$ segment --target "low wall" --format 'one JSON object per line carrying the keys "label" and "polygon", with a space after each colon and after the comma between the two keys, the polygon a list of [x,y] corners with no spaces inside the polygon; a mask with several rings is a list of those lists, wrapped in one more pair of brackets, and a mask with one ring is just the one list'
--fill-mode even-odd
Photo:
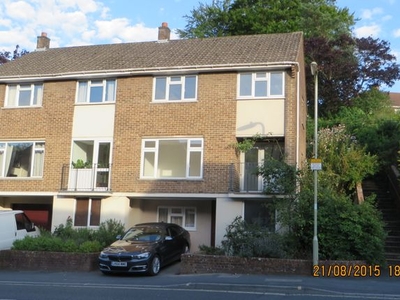
{"label": "low wall", "polygon": [[[240,274],[257,274],[264,275],[268,274],[273,275],[285,274],[313,276],[314,272],[324,276],[329,274],[321,274],[321,272],[327,273],[329,269],[333,278],[334,272],[347,271],[351,271],[349,275],[353,275],[354,271],[354,266],[361,266],[366,264],[362,261],[321,261],[318,268],[314,268],[312,261],[308,260],[284,259],[262,258],[245,258],[229,256],[206,255],[196,254],[183,254],[180,269],[180,274],[194,274],[217,273]],[[337,266],[333,268],[328,266]]]}
{"label": "low wall", "polygon": [[97,258],[98,260],[98,253],[74,253],[52,252],[29,251],[9,250],[0,251],[0,270],[30,270],[53,271],[93,271],[98,269]]}

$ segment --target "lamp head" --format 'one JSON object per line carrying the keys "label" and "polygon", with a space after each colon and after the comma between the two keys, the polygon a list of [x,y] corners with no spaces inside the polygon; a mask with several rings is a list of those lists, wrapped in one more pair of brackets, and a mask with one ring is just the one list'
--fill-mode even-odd
{"label": "lamp head", "polygon": [[311,63],[311,73],[313,76],[317,74],[318,72],[318,64],[314,61],[312,62]]}

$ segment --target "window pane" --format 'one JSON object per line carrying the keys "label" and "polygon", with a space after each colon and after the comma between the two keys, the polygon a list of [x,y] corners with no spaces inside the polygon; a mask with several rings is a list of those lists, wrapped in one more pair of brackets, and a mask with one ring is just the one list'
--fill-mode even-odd
{"label": "window pane", "polygon": [[145,152],[144,155],[143,175],[143,176],[150,177],[154,177],[155,165],[155,153],[153,152]]}
{"label": "window pane", "polygon": [[178,225],[183,226],[183,217],[181,216],[171,216],[171,223],[174,223]]}
{"label": "window pane", "polygon": [[103,92],[103,86],[92,86],[90,90],[90,100],[88,100],[92,103],[95,103],[102,102]]}
{"label": "window pane", "polygon": [[191,140],[190,143],[190,147],[202,147],[202,140]]}
{"label": "window pane", "polygon": [[15,85],[12,85],[8,86],[8,91],[7,106],[10,107],[15,107],[16,105],[16,100],[17,86]]}
{"label": "window pane", "polygon": [[18,106],[28,106],[30,105],[31,95],[31,90],[20,90],[19,97]]}
{"label": "window pane", "polygon": [[168,220],[168,209],[166,208],[159,208],[159,216],[158,221],[161,222],[166,222],[167,224]]}
{"label": "window pane", "polygon": [[156,78],[155,96],[156,101],[157,100],[164,99],[166,98],[166,79],[165,77],[163,78]]}
{"label": "window pane", "polygon": [[87,226],[88,216],[88,212],[89,200],[87,199],[77,199],[76,202],[76,209],[74,221],[74,226]]}
{"label": "window pane", "polygon": [[39,149],[37,149],[35,150],[34,159],[33,172],[32,176],[43,176],[44,155],[44,151]]}
{"label": "window pane", "polygon": [[250,74],[241,74],[240,77],[240,96],[251,96],[252,86],[252,75]]}
{"label": "window pane", "polygon": [[77,102],[79,103],[83,103],[87,101],[87,95],[88,83],[86,82],[79,82],[78,91],[78,97]]}
{"label": "window pane", "polygon": [[109,167],[110,157],[110,143],[108,142],[104,143],[99,143],[98,156],[98,163],[97,167],[100,168],[107,168]]}
{"label": "window pane", "polygon": [[90,226],[99,226],[100,224],[100,220],[101,204],[101,200],[99,199],[92,199],[91,202],[91,207],[90,222]]}
{"label": "window pane", "polygon": [[145,141],[145,148],[155,148],[156,145],[156,141]]}
{"label": "window pane", "polygon": [[256,81],[255,84],[255,97],[266,97],[267,95],[267,81]]}
{"label": "window pane", "polygon": [[187,208],[186,210],[185,208],[185,227],[190,227],[194,228],[195,226],[195,209],[191,208]]}
{"label": "window pane", "polygon": [[34,88],[34,92],[33,105],[41,105],[42,101],[43,93],[43,85],[35,85]]}
{"label": "window pane", "polygon": [[106,102],[111,101],[115,101],[115,84],[115,80],[107,80],[106,83],[106,91],[105,100]]}
{"label": "window pane", "polygon": [[7,149],[6,159],[7,177],[30,177],[32,155],[33,143],[9,143]]}
{"label": "window pane", "polygon": [[182,208],[171,208],[171,214],[182,214]]}
{"label": "window pane", "polygon": [[189,176],[192,177],[197,177],[201,176],[201,152],[192,152],[190,153],[189,172]]}
{"label": "window pane", "polygon": [[271,85],[270,90],[271,88],[270,94],[273,95],[283,95],[283,75],[280,71],[279,73],[272,73],[270,74],[271,78]]}
{"label": "window pane", "polygon": [[162,178],[169,177],[186,177],[186,168],[187,146],[187,140],[159,140],[158,166],[158,176]]}
{"label": "window pane", "polygon": [[196,94],[196,77],[194,76],[188,76],[186,77],[185,78],[185,91],[184,98],[187,99],[194,99]]}
{"label": "window pane", "polygon": [[169,90],[169,100],[180,100],[182,99],[181,92],[181,88],[182,88],[181,84],[171,84]]}
{"label": "window pane", "polygon": [[3,163],[5,156],[5,143],[0,143],[0,177],[2,177],[4,173],[3,170],[4,163]]}

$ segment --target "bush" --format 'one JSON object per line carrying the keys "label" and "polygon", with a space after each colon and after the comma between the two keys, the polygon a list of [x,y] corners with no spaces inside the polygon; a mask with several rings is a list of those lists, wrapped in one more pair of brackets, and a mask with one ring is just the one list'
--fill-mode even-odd
{"label": "bush", "polygon": [[274,232],[272,232],[267,228],[257,224],[251,224],[246,222],[240,217],[236,217],[234,221],[226,228],[225,240],[222,241],[222,248],[226,255],[234,256],[247,257],[283,258],[286,257],[286,251],[284,250],[284,246],[282,236]]}
{"label": "bush", "polygon": [[68,218],[65,224],[59,225],[52,233],[45,230],[41,231],[41,235],[38,237],[25,237],[24,239],[15,241],[12,248],[14,250],[40,251],[63,252],[74,252],[87,253],[100,252],[103,248],[116,240],[116,236],[124,233],[124,226],[119,221],[113,220],[108,220],[100,224],[99,229],[81,228],[73,228],[72,223],[72,219]]}

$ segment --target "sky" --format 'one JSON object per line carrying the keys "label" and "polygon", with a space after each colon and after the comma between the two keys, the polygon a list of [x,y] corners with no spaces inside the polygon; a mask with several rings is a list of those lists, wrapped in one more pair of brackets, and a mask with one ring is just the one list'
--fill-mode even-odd
{"label": "sky", "polygon": [[[172,32],[171,39],[178,39],[174,29],[184,29],[186,22],[185,15],[191,15],[191,11],[202,3],[210,4],[213,0],[0,0],[0,51],[13,51],[18,44],[22,50],[35,51],[37,37],[44,31],[51,40],[50,47],[60,47],[128,42],[152,41],[157,40],[158,28],[163,22],[167,22]],[[366,37],[370,36],[390,42],[391,53],[395,55],[399,64],[400,61],[400,0],[337,0],[336,5],[340,8],[348,7],[358,21],[352,30],[356,37]],[[395,86],[386,90],[394,92],[400,92],[400,80]]]}

